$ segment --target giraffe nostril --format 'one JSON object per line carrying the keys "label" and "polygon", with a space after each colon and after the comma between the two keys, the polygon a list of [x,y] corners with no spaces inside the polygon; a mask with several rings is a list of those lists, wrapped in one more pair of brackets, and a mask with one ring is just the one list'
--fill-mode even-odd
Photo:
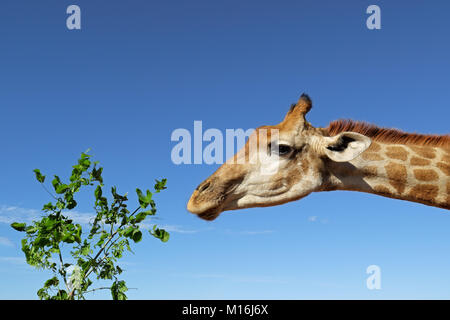
{"label": "giraffe nostril", "polygon": [[207,183],[204,183],[198,186],[197,190],[200,192],[202,192],[206,190],[210,185],[210,182],[205,182]]}

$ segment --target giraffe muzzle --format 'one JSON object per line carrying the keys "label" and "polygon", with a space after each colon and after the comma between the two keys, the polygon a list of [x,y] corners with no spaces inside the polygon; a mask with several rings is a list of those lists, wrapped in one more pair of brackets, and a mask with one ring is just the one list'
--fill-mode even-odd
{"label": "giraffe muzzle", "polygon": [[190,198],[187,205],[187,210],[201,218],[210,221],[216,219],[221,212],[221,207],[222,201],[220,199],[223,197],[214,198],[209,195],[207,190],[209,186],[209,183],[205,184],[205,183],[199,186],[193,193]]}
{"label": "giraffe muzzle", "polygon": [[238,178],[234,177],[231,179],[222,179],[218,176],[213,174],[213,175],[200,184],[193,192],[187,204],[187,210],[196,215],[202,219],[210,221],[216,219],[224,210],[229,210],[228,205],[230,203],[236,198],[235,190],[237,185],[242,181],[241,177]]}

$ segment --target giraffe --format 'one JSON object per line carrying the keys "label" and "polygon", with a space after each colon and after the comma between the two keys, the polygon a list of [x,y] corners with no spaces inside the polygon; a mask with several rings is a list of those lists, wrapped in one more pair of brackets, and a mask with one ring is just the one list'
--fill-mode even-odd
{"label": "giraffe", "polygon": [[[312,102],[308,95],[302,94],[297,103],[292,105],[282,122],[273,126],[263,126],[256,129],[249,138],[245,146],[229,159],[195,189],[188,202],[187,210],[206,220],[214,220],[224,211],[255,207],[274,206],[301,199],[313,192],[341,190],[365,192],[387,197],[419,203],[449,210],[450,206],[450,135],[424,135],[404,132],[394,129],[381,128],[371,124],[350,120],[339,120],[331,122],[326,128],[315,128],[304,118],[312,107]],[[279,169],[269,175],[264,172],[265,166],[275,163]],[[253,139],[262,147],[252,153],[248,143]],[[263,154],[269,158],[269,164],[257,160]],[[263,130],[268,138],[264,142],[261,137]],[[277,140],[270,139],[275,136],[277,132]]]}

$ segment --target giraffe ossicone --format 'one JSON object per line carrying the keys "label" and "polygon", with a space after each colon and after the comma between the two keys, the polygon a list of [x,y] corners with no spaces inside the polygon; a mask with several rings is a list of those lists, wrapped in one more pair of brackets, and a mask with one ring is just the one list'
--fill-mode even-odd
{"label": "giraffe ossicone", "polygon": [[[213,220],[224,211],[255,207],[273,206],[301,199],[313,192],[340,190],[367,192],[387,197],[416,202],[449,210],[450,206],[450,135],[423,135],[382,128],[362,122],[347,120],[332,121],[327,128],[315,128],[304,118],[312,107],[311,99],[304,93],[295,105],[293,104],[282,122],[276,125],[258,127],[242,149],[229,159],[215,172],[197,187],[188,202],[187,209],[204,220]],[[257,143],[258,148],[251,148],[252,141]],[[267,173],[268,167],[278,168]]]}

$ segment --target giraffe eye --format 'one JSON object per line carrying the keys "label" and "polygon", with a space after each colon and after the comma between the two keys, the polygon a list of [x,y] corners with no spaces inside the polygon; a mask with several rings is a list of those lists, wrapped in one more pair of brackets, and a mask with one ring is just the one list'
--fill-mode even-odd
{"label": "giraffe eye", "polygon": [[278,144],[280,145],[276,145],[270,146],[271,152],[272,154],[276,154],[280,156],[285,156],[289,154],[290,154],[293,149],[291,146],[283,144]]}

